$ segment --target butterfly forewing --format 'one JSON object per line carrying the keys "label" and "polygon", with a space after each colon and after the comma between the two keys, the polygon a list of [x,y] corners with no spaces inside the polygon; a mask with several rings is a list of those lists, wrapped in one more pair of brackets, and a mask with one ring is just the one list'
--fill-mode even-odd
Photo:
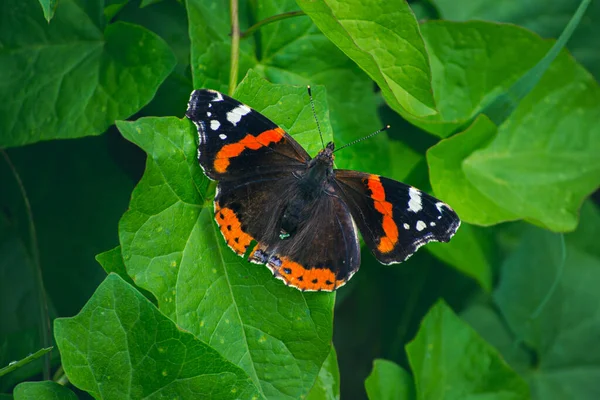
{"label": "butterfly forewing", "polygon": [[420,247],[431,241],[449,242],[461,223],[456,213],[445,203],[411,186],[376,175],[354,171],[342,170],[335,170],[336,181],[340,194],[349,207],[362,235],[364,240],[379,261],[385,264],[398,263],[404,261]]}
{"label": "butterfly forewing", "polygon": [[216,180],[240,179],[246,177],[251,178],[283,168],[292,169],[305,164],[310,158],[304,149],[286,132],[260,113],[232,98],[216,91],[205,89],[192,91],[186,115],[197,127],[199,139],[198,156],[200,164],[209,178]]}

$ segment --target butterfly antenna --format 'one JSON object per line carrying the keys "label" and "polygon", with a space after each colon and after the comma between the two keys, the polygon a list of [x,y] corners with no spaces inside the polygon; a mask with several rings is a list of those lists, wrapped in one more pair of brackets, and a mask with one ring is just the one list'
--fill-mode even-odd
{"label": "butterfly antenna", "polygon": [[386,125],[386,126],[364,137],[355,140],[340,147],[335,150],[334,149],[334,153],[342,149],[350,146],[355,144],[359,142],[370,138],[386,130],[390,129],[390,125]]}
{"label": "butterfly antenna", "polygon": [[325,146],[323,138],[318,119],[316,113],[310,85],[307,85],[307,88],[311,106],[313,114],[319,133],[323,148],[325,148]]}

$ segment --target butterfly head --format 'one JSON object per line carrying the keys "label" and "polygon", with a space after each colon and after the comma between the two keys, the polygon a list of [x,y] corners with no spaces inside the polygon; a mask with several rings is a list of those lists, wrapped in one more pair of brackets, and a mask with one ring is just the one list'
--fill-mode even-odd
{"label": "butterfly head", "polygon": [[315,163],[323,164],[329,167],[333,167],[334,159],[334,152],[335,146],[333,142],[329,142],[317,155],[314,159]]}

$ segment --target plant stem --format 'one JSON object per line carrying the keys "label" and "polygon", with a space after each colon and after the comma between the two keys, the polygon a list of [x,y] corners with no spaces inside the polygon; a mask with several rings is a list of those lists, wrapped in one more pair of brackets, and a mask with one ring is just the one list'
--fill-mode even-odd
{"label": "plant stem", "polygon": [[34,353],[20,360],[11,362],[8,366],[0,369],[0,377],[5,375],[33,361],[45,355],[49,354],[52,349],[51,347],[49,348],[45,348],[41,349]]}
{"label": "plant stem", "polygon": [[239,13],[238,0],[230,0],[231,10],[232,41],[231,44],[231,61],[229,83],[229,90],[228,94],[232,96],[235,90],[237,84],[239,64],[239,46],[240,40],[239,17]]}
{"label": "plant stem", "polygon": [[256,31],[265,25],[273,22],[285,19],[298,16],[307,15],[302,11],[292,11],[272,16],[258,22],[247,30],[241,34],[241,38],[245,38],[250,36]]}
{"label": "plant stem", "polygon": [[[2,154],[12,173],[18,185],[25,204],[29,227],[31,253],[34,266],[34,275],[36,282],[38,297],[38,304],[41,322],[41,331],[42,347],[47,348],[51,348],[51,324],[48,309],[47,297],[44,286],[38,247],[37,236],[31,206],[23,183],[16,169],[5,150],[1,150]],[[44,356],[44,363],[43,374],[44,380],[50,379],[51,357],[50,350]]]}

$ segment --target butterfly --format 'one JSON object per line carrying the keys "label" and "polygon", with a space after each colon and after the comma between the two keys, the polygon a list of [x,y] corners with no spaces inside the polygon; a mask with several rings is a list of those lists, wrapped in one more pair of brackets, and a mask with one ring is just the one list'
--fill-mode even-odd
{"label": "butterfly", "polygon": [[238,255],[245,256],[253,263],[266,264],[275,276],[286,284],[304,291],[332,291],[344,285],[360,267],[361,257],[358,230],[377,260],[384,264],[400,263],[409,257],[421,246],[431,241],[448,242],[460,226],[460,219],[450,206],[411,186],[374,174],[334,168],[334,142],[329,142],[313,159],[296,140],[268,118],[239,101],[214,90],[201,89],[192,91],[186,115],[198,128],[198,161],[207,177],[218,182],[214,203],[215,220],[228,246]]}

